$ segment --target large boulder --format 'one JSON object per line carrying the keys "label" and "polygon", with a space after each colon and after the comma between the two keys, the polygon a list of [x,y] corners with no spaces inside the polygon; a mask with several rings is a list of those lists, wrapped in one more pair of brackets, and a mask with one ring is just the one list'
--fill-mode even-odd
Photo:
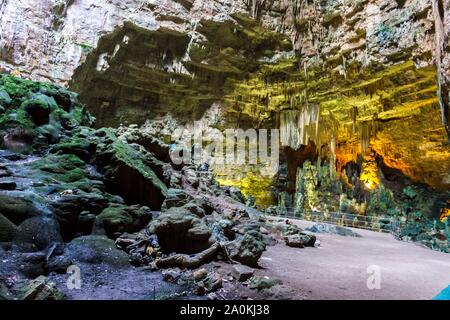
{"label": "large boulder", "polygon": [[101,214],[97,216],[95,223],[95,232],[102,232],[98,229],[103,229],[109,238],[115,238],[119,235],[126,232],[130,233],[137,232],[147,226],[151,219],[151,210],[147,207],[142,207],[138,205],[131,206],[127,206],[119,204],[113,204],[103,210]]}
{"label": "large boulder", "polygon": [[18,226],[16,235],[14,238],[14,242],[21,247],[27,250],[43,250],[47,248],[51,245],[57,243],[62,243],[63,241],[59,231],[59,226],[57,222],[52,218],[40,217],[34,217],[29,219],[28,219]]}
{"label": "large boulder", "polygon": [[13,197],[6,195],[0,195],[0,211],[6,218],[12,222],[17,225],[29,218],[39,215],[39,211],[36,209],[31,201],[25,198]]}
{"label": "large boulder", "polygon": [[169,188],[167,192],[167,195],[162,205],[162,209],[165,210],[169,209],[172,207],[179,207],[183,206],[188,203],[191,199],[191,198],[185,191],[181,189]]}
{"label": "large boulder", "polygon": [[61,228],[61,233],[65,241],[69,241],[79,234],[89,234],[92,230],[94,224],[95,216],[101,213],[109,204],[108,196],[95,187],[91,186],[94,182],[89,180],[86,186],[76,185],[72,187],[83,187],[87,192],[77,189],[73,190],[71,189],[62,191],[58,197],[52,202],[52,208]]}
{"label": "large boulder", "polygon": [[200,218],[185,208],[172,207],[164,212],[150,224],[150,232],[156,234],[158,238],[158,241],[163,252],[168,253],[174,252],[191,254],[200,252],[210,247],[215,241],[211,231],[206,222],[205,219]]}
{"label": "large boulder", "polygon": [[61,233],[65,241],[69,241],[74,238],[77,232],[78,227],[78,223],[79,217],[83,209],[82,203],[82,199],[79,195],[69,194],[61,197],[52,203],[52,207],[54,211],[54,214],[60,226]]}
{"label": "large boulder", "polygon": [[117,248],[114,241],[105,236],[97,235],[90,235],[76,238],[66,245],[65,252],[66,257],[77,263],[100,264],[104,263],[117,268],[129,267],[129,257],[127,253]]}
{"label": "large boulder", "polygon": [[258,261],[264,251],[266,246],[265,244],[263,235],[259,232],[255,230],[250,230],[242,236],[233,241],[227,243],[226,246],[230,258],[243,264],[248,266],[255,267],[258,265]]}
{"label": "large boulder", "polygon": [[285,237],[285,242],[287,246],[291,247],[302,248],[306,246],[313,247],[317,238],[313,235],[311,235],[300,233],[297,234],[288,236]]}
{"label": "large boulder", "polygon": [[31,253],[26,253],[22,255],[18,261],[20,265],[20,270],[22,274],[29,278],[33,279],[39,276],[46,274],[46,256],[45,252],[33,252]]}
{"label": "large boulder", "polygon": [[161,170],[161,163],[143,150],[138,150],[118,139],[112,130],[108,129],[103,129],[96,132],[100,141],[97,145],[97,149],[92,161],[104,174],[106,178],[106,186],[111,193],[121,195],[127,203],[137,203],[146,205],[155,210],[159,210],[167,194],[167,187],[155,172]]}

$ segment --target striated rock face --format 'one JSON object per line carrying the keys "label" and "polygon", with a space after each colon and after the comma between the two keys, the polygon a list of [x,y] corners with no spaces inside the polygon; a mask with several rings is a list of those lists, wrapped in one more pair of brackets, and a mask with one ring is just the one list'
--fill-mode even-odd
{"label": "striated rock face", "polygon": [[261,11],[262,19],[279,30],[290,34],[297,50],[301,52],[306,64],[333,59],[342,64],[347,59],[356,60],[364,64],[374,61],[390,64],[408,57],[413,57],[420,66],[428,65],[431,61],[434,49],[433,13],[430,1],[418,0],[378,0],[292,1],[274,0]]}
{"label": "striated rock face", "polygon": [[111,33],[101,38],[96,49],[88,55],[85,63],[76,70],[70,84],[71,89],[80,93],[82,100],[90,106],[98,121],[98,125],[115,126],[119,124],[142,123],[146,120],[170,112],[175,118],[192,120],[200,118],[216,101],[223,102],[225,96],[232,91],[236,82],[245,80],[248,75],[258,70],[263,61],[272,58],[278,50],[291,50],[292,47],[287,37],[264,28],[258,23],[241,14],[233,14],[233,21],[220,22],[201,20],[193,26],[195,30],[187,34],[165,28],[152,31],[128,22]]}
{"label": "striated rock face", "polygon": [[153,0],[149,1],[133,0],[111,0],[99,2],[95,0],[27,0],[19,2],[11,0],[5,0],[0,3],[0,68],[9,71],[15,71],[26,77],[30,77],[36,80],[51,80],[64,85],[70,79],[74,71],[84,60],[87,54],[91,49],[95,48],[100,37],[111,32],[126,21],[149,30],[156,30],[163,27],[180,32],[186,32],[190,30],[193,22],[202,19],[221,21],[229,19],[229,14],[239,10],[244,11],[240,1],[216,0],[212,1],[200,0]]}
{"label": "striated rock face", "polygon": [[15,70],[36,80],[45,79],[66,83],[72,76],[74,71],[85,59],[88,53],[96,47],[101,36],[109,33],[128,22],[151,31],[165,28],[186,34],[194,31],[196,25],[200,20],[221,21],[232,21],[231,14],[247,12],[253,17],[261,19],[266,26],[289,35],[295,47],[308,65],[325,60],[332,59],[342,66],[347,58],[367,64],[371,61],[392,63],[412,56],[420,66],[430,65],[434,50],[434,18],[430,0],[411,0],[401,1],[379,0],[374,1],[364,0],[313,1],[259,0],[239,1],[209,0],[121,1],[111,0],[100,4],[93,0],[47,0],[43,1],[29,0],[20,2],[5,0],[0,5],[0,25],[1,35],[0,68],[11,71]]}

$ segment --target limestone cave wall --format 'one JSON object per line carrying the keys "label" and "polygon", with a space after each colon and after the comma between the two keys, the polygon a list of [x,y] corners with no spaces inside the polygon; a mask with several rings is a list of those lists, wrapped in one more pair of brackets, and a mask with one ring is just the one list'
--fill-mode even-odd
{"label": "limestone cave wall", "polygon": [[[373,167],[382,174],[365,174],[367,186],[374,187],[395,169],[412,181],[445,191],[450,189],[450,152],[448,144],[449,96],[448,56],[449,2],[441,0],[223,0],[109,1],[77,0],[15,1],[3,0],[0,4],[0,71],[38,80],[49,80],[66,85],[80,94],[80,98],[97,118],[97,126],[117,126],[121,124],[142,123],[169,113],[183,123],[201,119],[211,107],[220,109],[220,119],[211,124],[218,128],[279,128],[288,133],[281,141],[288,159],[283,162],[288,167],[282,175],[288,182],[287,191],[292,190],[295,183],[295,168],[289,167],[290,159],[313,159],[317,156],[330,162],[338,173],[344,172],[352,163],[362,162],[360,169]],[[240,184],[246,194],[252,194],[263,186],[276,185],[278,177],[261,178],[257,166],[241,170],[233,177],[233,168],[216,172],[229,184]],[[302,145],[315,150],[306,155],[294,154]]]}

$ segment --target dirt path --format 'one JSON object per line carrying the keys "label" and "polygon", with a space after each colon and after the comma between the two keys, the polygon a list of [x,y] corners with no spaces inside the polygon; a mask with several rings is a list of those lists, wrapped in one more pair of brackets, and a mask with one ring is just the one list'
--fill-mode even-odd
{"label": "dirt path", "polygon": [[[360,234],[363,238],[345,237],[333,234],[316,234],[321,243],[319,248],[294,249],[281,244],[268,248],[260,261],[261,266],[266,268],[265,273],[269,276],[281,279],[285,285],[307,293],[307,299],[431,299],[450,284],[450,254],[436,252],[412,243],[408,243],[395,240],[391,235],[358,229],[351,229]],[[379,266],[381,277],[381,288],[373,290],[367,289],[367,280],[369,276],[367,268],[374,265]],[[301,221],[295,221],[301,228],[308,228],[312,223]]]}

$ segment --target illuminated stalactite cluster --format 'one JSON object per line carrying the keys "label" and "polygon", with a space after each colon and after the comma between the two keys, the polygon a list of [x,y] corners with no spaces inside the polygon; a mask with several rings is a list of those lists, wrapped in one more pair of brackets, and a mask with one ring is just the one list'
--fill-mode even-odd
{"label": "illuminated stalactite cluster", "polygon": [[[339,174],[348,162],[356,162],[358,155],[365,157],[373,153],[389,166],[400,170],[414,181],[426,183],[434,187],[446,189],[450,186],[447,164],[450,158],[448,149],[442,136],[434,68],[417,69],[412,61],[405,62],[387,67],[376,65],[365,68],[353,62],[348,62],[346,77],[336,72],[318,67],[300,71],[296,59],[286,59],[274,64],[263,65],[260,72],[248,80],[235,84],[233,92],[227,96],[227,112],[240,114],[253,119],[263,119],[273,114],[278,114],[282,145],[292,146],[295,150],[311,141],[315,143],[321,156],[328,159],[333,159],[332,164],[336,163],[336,170]],[[371,188],[378,183],[372,178]]]}

